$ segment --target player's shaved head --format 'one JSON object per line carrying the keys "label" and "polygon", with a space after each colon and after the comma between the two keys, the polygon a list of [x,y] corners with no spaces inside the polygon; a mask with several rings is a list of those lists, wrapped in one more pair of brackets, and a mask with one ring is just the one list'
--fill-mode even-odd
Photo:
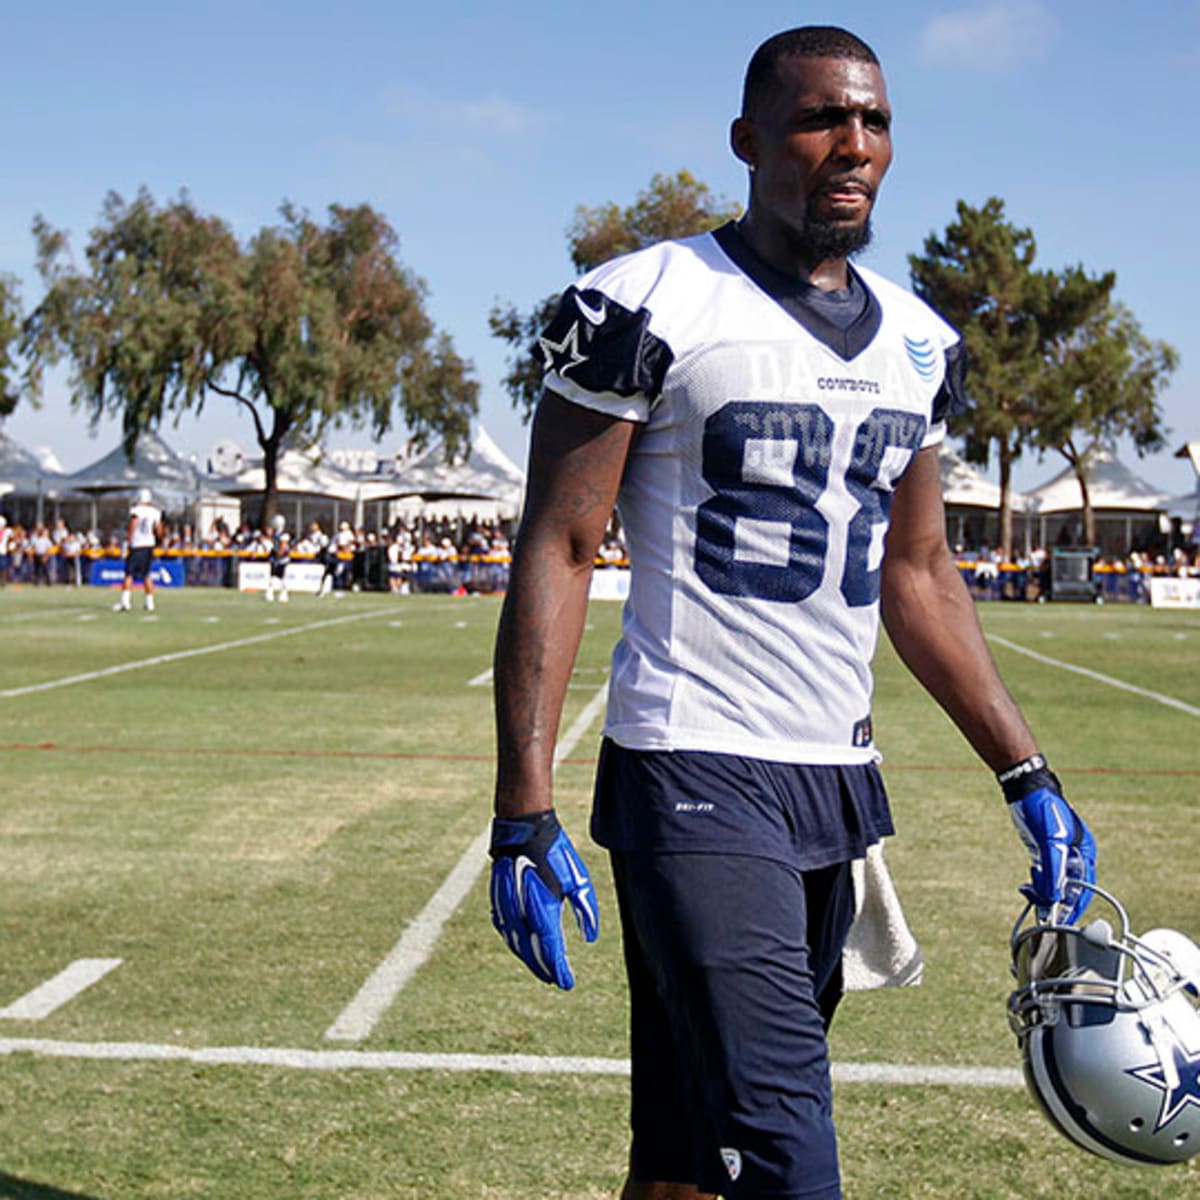
{"label": "player's shaved head", "polygon": [[776,34],[757,48],[748,65],[743,88],[742,115],[753,118],[778,81],[777,66],[781,60],[789,57],[846,59],[878,65],[879,60],[869,45],[855,35],[839,26],[802,26]]}

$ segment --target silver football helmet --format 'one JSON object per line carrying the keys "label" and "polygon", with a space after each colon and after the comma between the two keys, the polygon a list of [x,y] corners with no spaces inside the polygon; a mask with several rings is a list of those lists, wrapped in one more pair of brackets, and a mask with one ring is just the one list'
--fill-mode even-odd
{"label": "silver football helmet", "polygon": [[1200,947],[1176,930],[1156,929],[1136,938],[1130,931],[1128,916],[1116,898],[1094,885],[1082,884],[1112,908],[1117,924],[1098,916],[1084,926],[1056,924],[1053,912],[1045,921],[1028,905],[1014,925],[1011,943],[1017,986],[1008,999],[1009,1019],[1020,1045],[1027,1087],[1050,1121],[1073,1142],[1098,1155],[1130,1164],[1160,1165],[1187,1160],[1200,1150]]}

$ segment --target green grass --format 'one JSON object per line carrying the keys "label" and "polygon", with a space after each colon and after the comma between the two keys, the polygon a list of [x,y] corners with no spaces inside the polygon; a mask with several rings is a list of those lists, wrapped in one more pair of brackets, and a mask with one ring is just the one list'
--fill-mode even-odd
{"label": "green grass", "polygon": [[[0,591],[0,692],[229,642],[268,639],[0,700],[0,1007],[81,957],[120,957],[124,965],[42,1021],[0,1021],[0,1038],[328,1050],[322,1034],[438,887],[489,818],[492,738],[489,688],[467,685],[488,668],[498,602],[484,598],[353,596],[337,603],[296,596],[286,608],[220,590],[162,593],[156,621],[109,611],[109,593]],[[336,1071],[19,1055],[0,1056],[0,1199],[253,1198],[604,1197],[620,1186],[625,1150],[625,1081],[619,1077],[424,1070]],[[1200,887],[1193,861],[1200,718],[1024,656],[1005,641],[1200,707],[1200,616],[1131,607],[989,605],[980,610],[1001,668],[1101,845],[1101,878],[1123,898],[1141,930],[1160,923],[1200,932]],[[876,723],[899,829],[887,855],[928,966],[921,988],[849,996],[833,1030],[834,1061],[1014,1067],[1019,1064],[1005,1018],[1008,935],[1026,862],[989,775],[884,645],[879,653]],[[489,926],[483,877],[445,927],[435,951],[360,1048],[433,1053],[625,1056],[624,987],[606,859],[585,838],[595,729],[558,773],[559,806],[598,879],[605,928],[596,946],[571,945],[579,986],[567,996],[538,985],[510,957]],[[1094,1160],[1060,1139],[1018,1090],[840,1085],[836,1092],[848,1197],[1009,1197],[1182,1198],[1200,1194],[1200,1170],[1132,1171]],[[563,729],[595,694],[620,623],[617,605],[593,606]]]}

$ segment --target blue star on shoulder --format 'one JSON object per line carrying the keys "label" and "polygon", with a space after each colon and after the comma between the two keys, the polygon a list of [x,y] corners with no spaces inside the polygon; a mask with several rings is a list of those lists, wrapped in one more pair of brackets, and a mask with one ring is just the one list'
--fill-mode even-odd
{"label": "blue star on shoulder", "polygon": [[1163,1099],[1155,1130],[1160,1130],[1189,1105],[1200,1107],[1200,1051],[1190,1052],[1177,1042],[1173,1042],[1171,1047],[1173,1062],[1173,1070],[1169,1071],[1160,1063],[1126,1071],[1132,1076],[1162,1091]]}
{"label": "blue star on shoulder", "polygon": [[545,336],[539,337],[538,342],[547,369],[561,376],[571,369],[586,361],[587,356],[581,354],[578,347],[579,333],[579,325],[577,320],[571,326],[561,342],[554,342]]}

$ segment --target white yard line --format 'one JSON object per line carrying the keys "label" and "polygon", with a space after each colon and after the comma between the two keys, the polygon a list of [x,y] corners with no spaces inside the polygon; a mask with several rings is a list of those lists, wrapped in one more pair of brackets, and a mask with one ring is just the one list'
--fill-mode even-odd
{"label": "white yard line", "polygon": [[1047,656],[999,636],[989,634],[989,640],[1044,664],[1074,673],[1104,684],[1139,696],[1196,717],[1200,717],[1200,708],[1163,694],[1155,692],[1093,670]]}
{"label": "white yard line", "polygon": [[[173,1061],[207,1065],[260,1066],[310,1070],[364,1070],[473,1072],[540,1075],[628,1076],[631,1066],[626,1058],[418,1053],[395,1051],[319,1050],[251,1046],[191,1047],[173,1044],[128,1042],[76,1042],[29,1038],[0,1038],[0,1056],[23,1054],[49,1058],[160,1062]],[[835,1083],[881,1085],[1019,1088],[1024,1085],[1018,1069],[872,1063],[833,1063],[832,1074]]]}
{"label": "white yard line", "polygon": [[74,961],[56,975],[0,1010],[0,1019],[25,1020],[42,1020],[122,964],[121,958],[87,958]]}
{"label": "white yard line", "polygon": [[467,687],[475,687],[490,686],[493,679],[493,668],[489,668],[468,681]]}
{"label": "white yard line", "polygon": [[93,671],[19,687],[0,690],[0,699],[15,698],[91,681],[128,672],[270,641],[322,628],[331,627],[386,614],[389,610],[377,609],[366,612],[328,619],[265,634],[165,654],[112,666]]}
{"label": "white yard line", "polygon": [[[369,1035],[409,981],[431,955],[445,925],[474,885],[486,866],[490,823],[472,842],[427,904],[403,932],[395,945],[324,1034],[326,1040],[352,1043],[361,1041]],[[591,699],[555,747],[554,767],[570,754],[601,712],[607,698],[607,682]]]}
{"label": "white yard line", "polygon": [[51,616],[66,615],[72,615],[89,612],[89,609],[82,607],[68,607],[64,608],[50,608],[18,613],[0,615],[0,622],[7,623],[15,623],[36,620]]}

